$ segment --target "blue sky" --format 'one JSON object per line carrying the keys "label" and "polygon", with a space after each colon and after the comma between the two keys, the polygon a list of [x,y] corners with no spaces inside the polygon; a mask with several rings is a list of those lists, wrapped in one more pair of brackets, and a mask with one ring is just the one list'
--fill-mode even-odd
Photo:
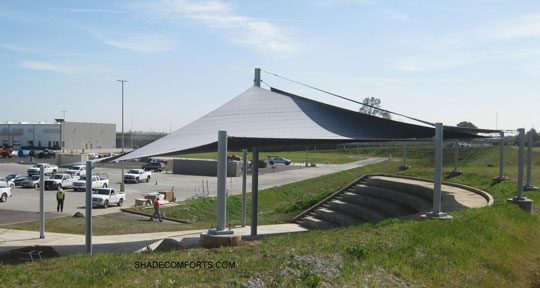
{"label": "blue sky", "polygon": [[[66,112],[67,121],[116,123],[119,131],[121,120],[120,83],[114,80],[125,79],[125,129],[163,131],[178,129],[219,106],[251,86],[255,66],[361,101],[371,96],[380,98],[384,108],[430,121],[453,125],[465,120],[484,128],[495,128],[498,114],[498,129],[540,128],[540,1],[378,1],[374,0],[204,1],[0,1],[0,99],[11,108],[1,110],[0,121],[51,121]],[[317,100],[355,110],[360,107],[263,73],[263,80],[270,85]]]}

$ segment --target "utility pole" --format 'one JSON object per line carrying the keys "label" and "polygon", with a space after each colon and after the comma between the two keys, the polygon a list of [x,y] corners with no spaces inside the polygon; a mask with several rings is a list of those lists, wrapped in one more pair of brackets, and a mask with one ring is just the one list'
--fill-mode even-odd
{"label": "utility pole", "polygon": [[[124,153],[125,145],[124,139],[125,141],[124,134],[124,83],[129,81],[125,80],[117,80],[117,81],[121,82],[122,92],[121,100],[122,110],[121,131],[121,136],[122,148],[121,152],[123,156]],[[120,191],[125,191],[124,178],[124,161],[122,161],[121,168],[121,178]]]}

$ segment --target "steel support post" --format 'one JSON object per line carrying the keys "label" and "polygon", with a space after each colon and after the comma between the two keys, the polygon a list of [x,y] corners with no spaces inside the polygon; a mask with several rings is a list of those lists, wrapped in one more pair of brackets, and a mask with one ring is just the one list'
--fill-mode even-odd
{"label": "steel support post", "polygon": [[526,185],[524,186],[524,190],[527,191],[537,191],[540,189],[537,187],[533,186],[532,181],[532,171],[533,149],[533,140],[534,142],[533,134],[533,130],[530,130],[527,135],[527,166],[526,181]]}
{"label": "steel support post", "polygon": [[39,198],[40,219],[40,226],[39,224],[40,232],[40,239],[44,239],[45,237],[45,221],[44,200],[44,172],[44,168],[42,165],[40,168],[39,190],[40,200]]}
{"label": "steel support post", "polygon": [[85,203],[86,213],[85,238],[86,250],[88,254],[92,254],[92,196],[92,161],[86,161],[86,199]]}
{"label": "steel support post", "polygon": [[508,180],[508,177],[504,175],[505,154],[504,151],[504,139],[505,135],[504,132],[500,132],[499,152],[500,156],[499,157],[499,175],[494,179],[499,181]]}
{"label": "steel support post", "polygon": [[410,169],[410,166],[407,165],[408,149],[408,144],[406,143],[403,144],[402,161],[402,165],[398,169],[402,171]]}
{"label": "steel support post", "polygon": [[259,68],[255,68],[254,77],[254,85],[258,87],[262,86],[261,85],[261,69]]}
{"label": "steel support post", "polygon": [[518,131],[519,148],[518,155],[518,173],[517,194],[512,198],[508,199],[508,203],[509,202],[516,204],[523,210],[528,212],[532,212],[533,208],[533,201],[524,197],[523,192],[524,188],[523,184],[524,180],[524,157],[525,151],[524,153],[525,131],[522,127]]}
{"label": "steel support post", "polygon": [[251,217],[251,236],[257,236],[257,225],[258,203],[258,177],[259,147],[253,147],[252,154],[252,194]]}
{"label": "steel support post", "polygon": [[456,139],[454,142],[454,167],[452,171],[451,172],[452,175],[460,175],[463,173],[458,169],[459,161],[459,141]]}
{"label": "steel support post", "polygon": [[435,156],[434,179],[433,202],[433,210],[427,213],[424,217],[430,218],[445,219],[451,219],[451,216],[444,212],[442,212],[442,193],[441,189],[442,185],[442,180],[443,144],[443,123],[435,123]]}
{"label": "steel support post", "polygon": [[248,154],[247,149],[243,149],[242,168],[243,171],[242,176],[242,227],[246,227],[246,219],[247,209],[246,204],[247,184],[247,171],[248,167],[247,164],[247,160]]}

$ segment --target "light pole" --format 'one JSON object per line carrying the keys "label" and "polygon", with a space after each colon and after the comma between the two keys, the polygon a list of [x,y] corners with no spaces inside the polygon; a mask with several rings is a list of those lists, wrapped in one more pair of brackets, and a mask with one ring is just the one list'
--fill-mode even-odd
{"label": "light pole", "polygon": [[[122,90],[122,120],[121,124],[122,128],[121,131],[122,137],[121,135],[122,148],[121,153],[124,154],[124,149],[125,145],[124,140],[124,83],[129,81],[125,80],[116,80],[120,82],[121,82]],[[124,178],[124,163],[122,160],[121,165],[121,178],[120,191],[125,191]]]}

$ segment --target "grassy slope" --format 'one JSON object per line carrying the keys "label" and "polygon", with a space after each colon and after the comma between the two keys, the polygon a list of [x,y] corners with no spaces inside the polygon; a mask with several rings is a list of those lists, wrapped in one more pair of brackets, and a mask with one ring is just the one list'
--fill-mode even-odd
{"label": "grassy slope", "polygon": [[[318,150],[316,151],[309,151],[307,157],[309,163],[339,164],[348,163],[360,160],[365,159],[366,155],[360,150],[352,150],[348,152],[332,150]],[[306,159],[306,151],[284,151],[282,152],[260,152],[260,159],[263,160],[268,156],[282,156],[294,162],[301,163],[305,163]],[[201,153],[183,154],[177,155],[177,157],[188,158],[217,159],[217,152],[210,152],[206,153]],[[235,154],[241,156],[243,152],[228,152],[229,155]],[[251,160],[251,154],[249,154],[249,160]]]}
{"label": "grassy slope", "polygon": [[[416,285],[451,287],[527,287],[540,284],[540,221],[537,207],[533,215],[526,214],[513,205],[506,203],[506,199],[515,193],[515,180],[494,184],[491,179],[498,171],[491,158],[496,150],[470,151],[475,154],[461,167],[465,174],[449,180],[474,186],[492,193],[497,201],[492,207],[454,213],[453,221],[408,221],[390,220],[375,224],[366,224],[344,228],[268,238],[259,244],[210,250],[198,249],[158,253],[108,255],[98,254],[91,257],[76,256],[13,267],[2,267],[0,282],[9,287],[20,285],[36,285],[45,281],[50,285],[79,286],[180,286],[200,283],[204,285],[236,285],[257,279],[271,286],[306,286],[324,282],[339,285],[359,286],[366,284],[379,287],[400,286],[405,283]],[[189,260],[221,260],[236,261],[236,269],[149,269],[137,270],[133,268],[134,261],[153,261],[158,260],[178,261]],[[425,160],[411,159],[410,164],[414,168],[403,174],[431,177],[431,169],[425,166]],[[377,164],[369,168],[380,172],[397,172],[398,161]],[[515,179],[513,156],[508,155],[508,174]],[[525,193],[536,202],[540,201],[540,193]],[[540,172],[535,170],[535,184],[540,180]]]}

